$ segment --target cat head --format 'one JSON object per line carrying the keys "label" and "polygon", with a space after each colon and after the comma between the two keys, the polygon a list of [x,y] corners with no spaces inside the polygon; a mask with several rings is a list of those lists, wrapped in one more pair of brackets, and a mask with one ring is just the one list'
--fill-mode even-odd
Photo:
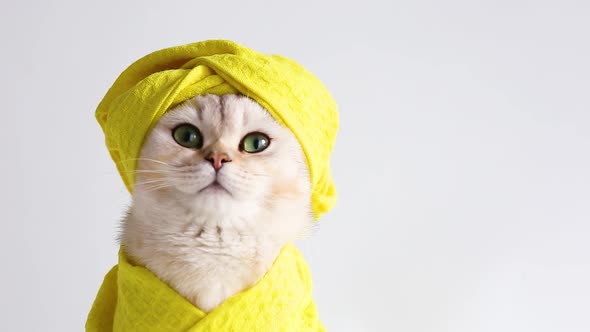
{"label": "cat head", "polygon": [[147,136],[142,147],[136,171],[136,181],[133,191],[134,201],[163,206],[181,206],[192,211],[206,220],[253,223],[257,220],[273,220],[277,223],[294,218],[307,222],[313,221],[310,203],[310,183],[307,165],[299,143],[292,133],[270,116],[266,110],[254,101],[244,96],[231,94],[221,96],[213,95],[197,96],[175,107],[164,114]]}

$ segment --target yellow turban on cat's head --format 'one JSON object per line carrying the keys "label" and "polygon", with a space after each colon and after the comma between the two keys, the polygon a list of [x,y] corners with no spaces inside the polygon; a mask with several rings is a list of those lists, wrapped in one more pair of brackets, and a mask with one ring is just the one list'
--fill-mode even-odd
{"label": "yellow turban on cat's head", "polygon": [[126,69],[118,78],[100,103],[96,111],[96,117],[105,134],[107,147],[129,191],[133,189],[136,165],[144,139],[149,131],[169,108],[198,95],[240,93],[253,99],[266,109],[279,122],[291,130],[298,140],[304,152],[310,174],[312,193],[312,209],[316,218],[331,209],[337,197],[330,171],[329,160],[338,128],[338,117],[336,103],[322,83],[304,68],[292,60],[281,56],[262,54],[233,42],[224,40],[210,40],[160,50],[141,58]]}

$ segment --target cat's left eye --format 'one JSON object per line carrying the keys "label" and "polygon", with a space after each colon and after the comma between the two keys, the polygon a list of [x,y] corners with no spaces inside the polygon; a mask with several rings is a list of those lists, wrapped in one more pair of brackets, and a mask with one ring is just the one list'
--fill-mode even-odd
{"label": "cat's left eye", "polygon": [[256,153],[261,152],[267,148],[270,144],[270,138],[266,135],[262,133],[258,132],[254,132],[246,135],[242,140],[239,147],[240,150],[250,153]]}

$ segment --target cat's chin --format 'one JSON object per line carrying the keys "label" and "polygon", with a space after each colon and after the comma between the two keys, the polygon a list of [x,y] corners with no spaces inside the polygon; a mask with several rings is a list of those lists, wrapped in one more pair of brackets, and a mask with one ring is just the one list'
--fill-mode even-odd
{"label": "cat's chin", "polygon": [[222,185],[216,181],[214,181],[214,182],[199,190],[197,194],[210,195],[226,195],[233,196],[231,192],[228,190]]}
{"label": "cat's chin", "polygon": [[201,212],[210,210],[214,211],[225,210],[231,207],[235,207],[236,205],[240,205],[240,203],[236,201],[232,193],[220,185],[215,185],[211,184],[199,190],[191,195],[193,203]]}

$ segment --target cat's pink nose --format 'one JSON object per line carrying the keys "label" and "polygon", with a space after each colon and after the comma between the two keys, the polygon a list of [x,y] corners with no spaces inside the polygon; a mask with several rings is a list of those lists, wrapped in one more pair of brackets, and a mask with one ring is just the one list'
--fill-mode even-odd
{"label": "cat's pink nose", "polygon": [[227,162],[231,162],[231,160],[228,155],[227,153],[213,151],[213,152],[208,153],[205,158],[206,160],[210,162],[216,171],[220,169],[223,165],[223,164]]}

